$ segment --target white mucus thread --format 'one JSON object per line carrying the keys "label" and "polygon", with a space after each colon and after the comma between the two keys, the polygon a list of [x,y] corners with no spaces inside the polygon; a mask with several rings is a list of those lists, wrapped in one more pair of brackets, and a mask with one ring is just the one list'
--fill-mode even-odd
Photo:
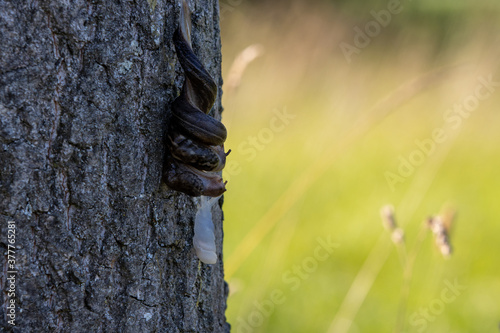
{"label": "white mucus thread", "polygon": [[220,197],[216,197],[212,198],[207,196],[201,196],[201,204],[195,216],[194,231],[193,244],[198,258],[205,264],[215,264],[217,260],[214,229],[212,218],[211,208]]}

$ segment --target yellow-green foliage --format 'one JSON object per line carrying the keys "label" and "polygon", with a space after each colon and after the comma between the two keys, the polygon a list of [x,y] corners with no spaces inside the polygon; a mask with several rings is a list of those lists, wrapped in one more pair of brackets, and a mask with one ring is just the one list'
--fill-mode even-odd
{"label": "yellow-green foliage", "polygon": [[[222,22],[223,74],[227,79],[232,62],[243,49],[254,43],[262,44],[264,53],[248,65],[237,88],[224,86],[223,103],[225,107],[223,118],[229,132],[226,148],[232,149],[225,172],[229,181],[224,203],[225,219],[224,263],[230,290],[227,314],[233,332],[326,332],[337,324],[337,332],[488,332],[497,331],[500,309],[499,256],[500,250],[500,176],[500,85],[493,86],[493,91],[470,112],[452,113],[455,104],[471,103],[476,90],[486,94],[486,87],[478,88],[491,75],[493,82],[500,82],[499,2],[443,1],[439,7],[435,1],[401,1],[403,9],[348,62],[339,45],[343,42],[353,44],[356,26],[362,29],[373,17],[370,12],[386,9],[389,1],[355,2],[290,2],[279,5],[262,2],[258,4],[243,1],[226,3]],[[446,204],[459,212],[450,230],[453,250],[452,258],[444,259],[437,250],[431,233],[424,229],[424,239],[417,239],[425,217],[439,213]],[[410,275],[406,277],[395,245],[380,221],[379,210],[386,203],[394,204],[398,225],[404,229],[407,253],[416,252]],[[413,153],[415,158],[424,155],[423,161],[391,187],[386,178],[388,172],[398,175],[401,158],[406,159]],[[428,143],[436,129],[442,129],[447,140],[435,143],[431,155],[416,153],[416,141]],[[447,288],[455,282],[465,287],[453,299]],[[328,241],[336,245],[330,253],[317,247]],[[410,284],[408,296],[400,293],[405,281]],[[424,320],[420,310],[430,307],[430,317]],[[282,121],[277,114],[291,116]]]}

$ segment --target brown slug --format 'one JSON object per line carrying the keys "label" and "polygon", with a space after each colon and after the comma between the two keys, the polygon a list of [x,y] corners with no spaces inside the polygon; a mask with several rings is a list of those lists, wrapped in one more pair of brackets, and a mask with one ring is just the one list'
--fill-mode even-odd
{"label": "brown slug", "polygon": [[227,154],[225,153],[223,144],[227,136],[226,128],[221,122],[208,115],[217,97],[217,85],[193,51],[190,38],[191,24],[189,7],[184,0],[180,16],[180,24],[173,36],[173,41],[178,59],[184,72],[185,79],[181,93],[172,103],[172,115],[165,142],[167,149],[163,175],[165,183],[172,189],[194,196],[209,196],[216,197],[225,192],[225,185],[219,172],[224,168]]}

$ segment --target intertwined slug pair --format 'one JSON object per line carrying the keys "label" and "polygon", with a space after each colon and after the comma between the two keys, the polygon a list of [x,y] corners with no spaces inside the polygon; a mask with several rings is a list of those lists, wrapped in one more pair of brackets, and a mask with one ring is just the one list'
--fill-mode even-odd
{"label": "intertwined slug pair", "polygon": [[179,28],[174,33],[173,39],[178,59],[184,71],[185,81],[183,85],[181,94],[174,101],[172,105],[172,116],[166,140],[167,151],[164,166],[164,181],[172,189],[194,196],[207,196],[216,197],[225,192],[225,184],[219,174],[225,165],[226,155],[223,144],[227,136],[227,130],[221,122],[208,115],[215,101],[217,94],[217,85],[194,53],[191,44],[190,32],[191,28],[190,12],[187,4],[184,0],[181,11]]}
{"label": "intertwined slug pair", "polygon": [[217,262],[214,225],[212,219],[212,207],[225,190],[225,184],[219,174],[225,165],[226,155],[223,145],[227,136],[227,130],[221,122],[208,115],[217,97],[217,85],[193,52],[190,36],[191,24],[189,8],[185,0],[183,1],[180,17],[180,25],[174,34],[173,39],[178,59],[184,71],[185,79],[180,96],[175,99],[172,105],[172,115],[165,143],[168,149],[166,153],[164,168],[164,179],[169,188],[194,196],[201,196],[199,206],[194,221],[194,231],[193,244],[197,257],[206,264],[213,264]]}

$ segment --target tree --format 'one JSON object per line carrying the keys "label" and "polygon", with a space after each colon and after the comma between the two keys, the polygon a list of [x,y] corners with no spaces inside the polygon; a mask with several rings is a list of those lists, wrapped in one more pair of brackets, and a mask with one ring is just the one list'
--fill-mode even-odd
{"label": "tree", "polygon": [[[164,152],[163,140],[167,126],[170,104],[180,92],[183,76],[171,39],[177,24],[180,6],[175,0],[155,1],[59,1],[55,0],[25,1],[0,0],[0,217],[1,226],[0,244],[5,254],[1,279],[3,305],[0,310],[1,328],[18,332],[228,332],[224,312],[228,289],[223,280],[222,258],[214,265],[200,264],[192,248],[193,220],[196,210],[196,199],[171,190],[161,183]],[[193,27],[192,38],[194,50],[221,87],[219,11],[217,0],[191,2]],[[222,253],[222,211],[218,207],[215,216],[217,252]],[[9,227],[15,226],[14,262],[7,261]],[[15,326],[9,325],[8,306],[14,300],[15,307]],[[212,113],[220,119],[220,90]],[[13,285],[15,296],[10,297],[8,291]]]}

